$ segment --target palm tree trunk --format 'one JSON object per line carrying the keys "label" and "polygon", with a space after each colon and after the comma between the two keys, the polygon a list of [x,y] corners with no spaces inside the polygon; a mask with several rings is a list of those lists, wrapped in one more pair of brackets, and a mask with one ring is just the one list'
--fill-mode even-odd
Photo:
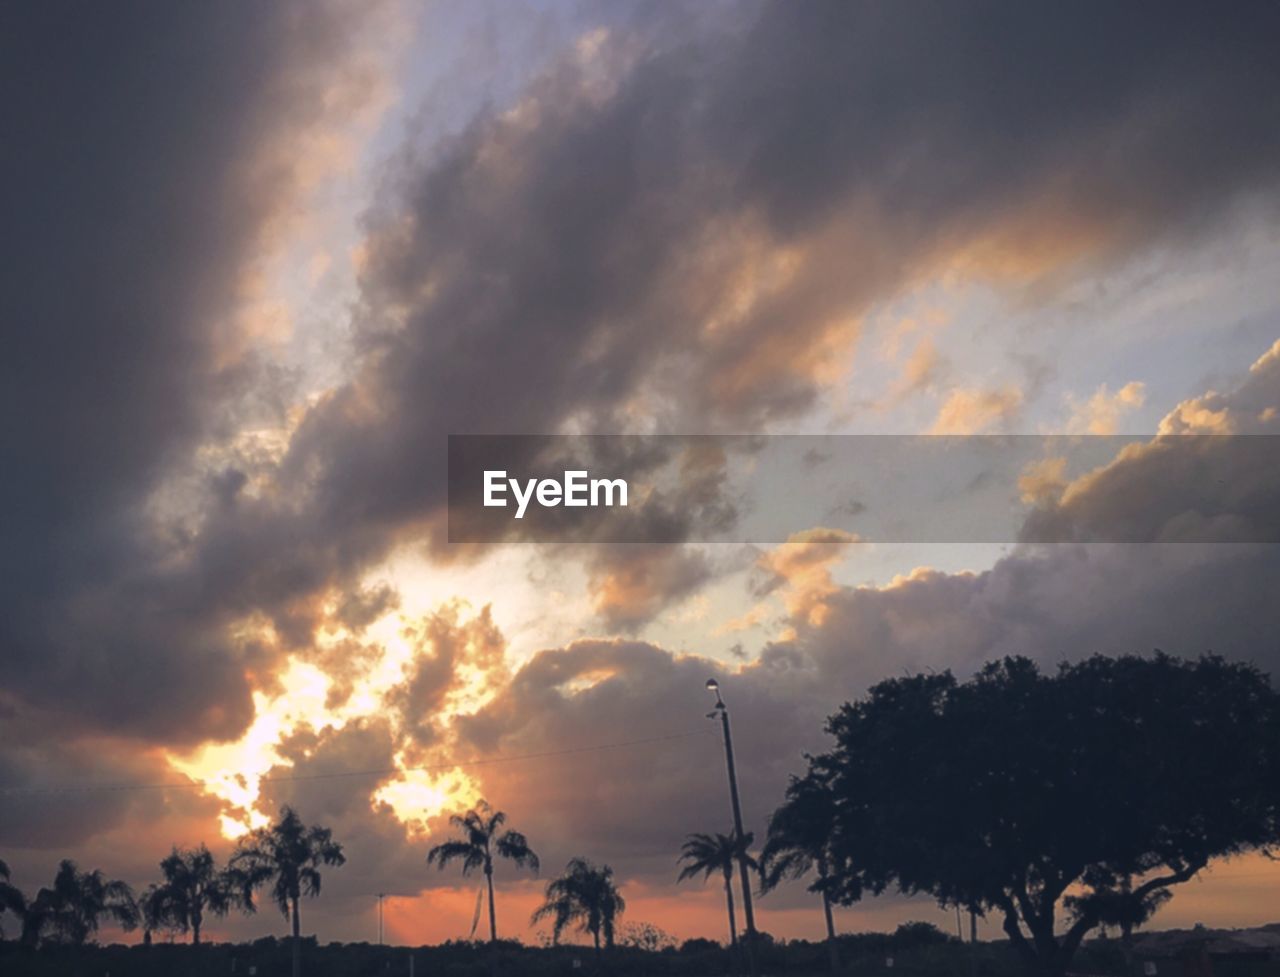
{"label": "palm tree trunk", "polygon": [[737,947],[736,922],[732,883],[732,871],[731,870],[725,874],[725,889],[729,922],[730,942],[730,947],[731,951],[735,951]]}
{"label": "palm tree trunk", "polygon": [[751,886],[750,873],[745,858],[739,858],[739,865],[743,895],[743,906],[747,932],[753,937],[756,932],[753,907],[753,901],[751,897]]}
{"label": "palm tree trunk", "polygon": [[831,904],[828,894],[823,890],[822,897],[827,933],[827,940],[829,951],[829,960],[832,972],[837,972],[840,968],[839,954],[835,931]]}
{"label": "palm tree trunk", "polygon": [[295,896],[292,900],[292,931],[293,935],[292,946],[292,977],[301,977],[300,950],[300,930],[299,897]]}
{"label": "palm tree trunk", "polygon": [[486,873],[488,892],[488,902],[491,942],[495,944],[497,939],[496,932],[496,923],[495,900],[494,894],[492,864],[486,864]]}
{"label": "palm tree trunk", "polygon": [[830,898],[825,886],[828,876],[826,854],[820,854],[816,861],[816,865],[824,913],[831,970],[836,973],[840,967],[839,955],[834,924],[832,907]]}
{"label": "palm tree trunk", "polygon": [[759,963],[757,955],[759,951],[751,891],[751,881],[746,859],[739,857],[739,866],[746,934],[745,939],[747,963],[747,969],[751,977],[759,977]]}

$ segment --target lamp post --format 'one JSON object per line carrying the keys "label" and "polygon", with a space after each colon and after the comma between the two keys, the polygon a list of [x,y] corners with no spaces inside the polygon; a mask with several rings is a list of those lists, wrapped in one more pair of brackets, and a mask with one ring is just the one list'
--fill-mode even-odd
{"label": "lamp post", "polygon": [[[717,680],[712,678],[706,681],[706,688],[716,695],[716,704],[712,712],[707,714],[707,719],[720,719],[722,726],[736,841],[741,845],[745,836],[742,817],[729,719],[727,707],[722,698]],[[746,924],[746,936],[745,943],[749,970],[752,977],[758,975],[758,966],[756,958],[756,936],[749,870],[744,858],[739,858],[739,865],[743,907]]]}

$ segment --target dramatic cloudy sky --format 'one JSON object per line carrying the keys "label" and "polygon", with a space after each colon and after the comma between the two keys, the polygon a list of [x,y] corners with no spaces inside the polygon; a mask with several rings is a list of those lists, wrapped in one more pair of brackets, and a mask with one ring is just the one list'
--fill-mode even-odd
{"label": "dramatic cloudy sky", "polygon": [[[1280,80],[1278,7],[1086,4],[363,3],[8,5],[0,15],[4,114],[0,508],[0,853],[28,892],[46,882],[63,855],[144,885],[171,844],[209,843],[220,855],[285,802],[333,829],[350,856],[303,918],[325,940],[373,937],[375,892],[387,892],[391,936],[418,942],[466,935],[477,884],[424,865],[449,812],[482,796],[509,812],[552,870],[577,853],[614,865],[636,919],[685,935],[721,935],[719,892],[674,885],[674,858],[684,833],[728,828],[723,766],[702,682],[719,674],[736,723],[747,818],[758,831],[804,751],[822,747],[822,717],[881,677],[1023,653],[1048,663],[1092,653],[1216,651],[1279,670],[1280,469],[1208,442],[1155,435],[1280,433]],[[1041,506],[1023,538],[1126,539],[1126,544],[861,544],[801,512],[782,545],[448,544],[445,514],[446,435],[560,433],[1130,433],[1153,439],[1080,476],[1046,458],[1023,482]],[[1279,874],[1257,859],[1216,866],[1163,910],[1166,923],[1261,923]],[[691,459],[677,513],[689,523],[724,517],[715,457]],[[793,889],[762,901],[760,925],[783,936],[820,932],[811,897]],[[842,912],[848,930],[945,917],[930,905],[883,898]],[[522,937],[541,883],[502,870],[499,927]],[[278,915],[218,922],[215,936],[281,932]]]}

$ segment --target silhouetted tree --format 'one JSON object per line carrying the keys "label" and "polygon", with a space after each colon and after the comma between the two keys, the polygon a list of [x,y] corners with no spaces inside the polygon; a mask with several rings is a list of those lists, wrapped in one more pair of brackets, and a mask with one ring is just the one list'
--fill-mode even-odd
{"label": "silhouetted tree", "polygon": [[461,860],[464,877],[479,867],[484,872],[488,891],[488,904],[491,942],[497,943],[496,916],[493,877],[493,861],[494,855],[513,861],[517,866],[530,868],[536,875],[540,868],[539,859],[529,846],[526,837],[513,829],[499,833],[506,820],[506,813],[492,809],[486,801],[481,800],[476,807],[461,815],[451,815],[450,824],[462,832],[463,838],[448,841],[432,848],[427,857],[428,864],[437,864],[442,871],[451,861]]}
{"label": "silhouetted tree", "polygon": [[231,878],[238,887],[242,904],[247,911],[254,912],[253,891],[272,881],[272,897],[282,912],[292,923],[292,977],[300,976],[300,900],[303,895],[314,897],[320,895],[322,878],[319,870],[321,866],[340,866],[346,863],[341,844],[333,841],[330,829],[317,826],[307,827],[291,807],[284,806],[276,824],[252,832],[243,839],[230,861]]}
{"label": "silhouetted tree", "polygon": [[808,888],[821,896],[826,927],[829,961],[833,971],[839,969],[839,957],[830,895],[828,890],[830,855],[829,848],[835,817],[835,799],[829,785],[812,774],[801,778],[794,778],[788,788],[785,801],[771,816],[761,859],[762,891],[769,892],[785,878],[799,879],[814,871],[816,879]]}
{"label": "silhouetted tree", "polygon": [[955,942],[959,942],[959,938],[950,936],[933,923],[922,921],[909,921],[899,924],[891,937],[891,945],[897,950],[906,950]]}
{"label": "silhouetted tree", "polygon": [[544,903],[532,916],[533,924],[549,917],[553,920],[553,941],[558,942],[563,930],[575,922],[581,931],[592,935],[597,961],[600,957],[602,936],[606,947],[613,947],[616,917],[625,910],[625,902],[613,881],[613,871],[608,865],[598,866],[583,858],[574,858],[569,861],[563,874],[547,884]]}
{"label": "silhouetted tree", "polygon": [[144,945],[151,945],[154,933],[161,930],[173,930],[177,927],[169,920],[165,900],[165,894],[159,884],[152,882],[137,900],[143,934]]}
{"label": "silhouetted tree", "polygon": [[46,940],[80,945],[98,931],[102,918],[110,919],[127,931],[134,929],[140,918],[131,888],[122,881],[106,879],[101,871],[80,872],[73,861],[63,859],[55,876],[52,887],[42,888],[24,908],[22,942],[32,946]]}
{"label": "silhouetted tree", "polygon": [[737,948],[736,920],[732,888],[732,875],[741,858],[750,870],[756,870],[760,867],[750,852],[750,847],[754,840],[754,835],[748,832],[739,840],[735,835],[694,833],[687,836],[679,861],[685,863],[678,876],[678,883],[700,875],[707,879],[718,870],[723,876],[728,914],[731,950]]}
{"label": "silhouetted tree", "polygon": [[626,923],[621,929],[621,937],[619,942],[624,946],[628,946],[651,953],[655,953],[675,947],[675,940],[670,934],[654,924],[642,921]]}
{"label": "silhouetted tree", "polygon": [[[815,775],[832,786],[836,803],[830,883],[835,897],[846,903],[893,886],[907,893],[929,893],[941,903],[996,911],[1014,948],[1041,974],[1062,975],[1087,932],[1124,910],[1152,906],[1157,893],[1193,877],[1213,859],[1280,843],[1280,696],[1258,669],[1209,656],[1190,663],[1159,654],[1150,658],[1090,658],[1046,676],[1026,658],[1011,658],[989,665],[963,685],[947,672],[884,682],[828,720],[835,748],[810,762]],[[1056,914],[1069,888],[1072,919],[1060,936],[1055,935]],[[1127,894],[1124,879],[1136,880]]]}
{"label": "silhouetted tree", "polygon": [[[20,922],[24,918],[26,909],[26,901],[22,892],[15,886],[10,883],[11,875],[9,867],[4,861],[0,859],[0,918],[7,912],[15,916]],[[0,937],[3,937],[3,927],[0,927]]]}
{"label": "silhouetted tree", "polygon": [[1134,894],[1131,876],[1125,875],[1116,890],[1093,892],[1083,896],[1069,896],[1064,899],[1064,903],[1075,919],[1091,912],[1098,920],[1100,926],[1116,926],[1121,932],[1121,942],[1127,970],[1132,971],[1132,939],[1133,931],[1147,922],[1173,894],[1167,889],[1159,889],[1149,892],[1145,896]]}
{"label": "silhouetted tree", "polygon": [[180,850],[176,848],[159,864],[165,880],[161,884],[148,892],[143,910],[144,920],[158,924],[148,929],[169,928],[182,932],[191,931],[193,945],[199,945],[201,931],[206,913],[222,917],[233,908],[245,906],[242,881],[235,872],[219,871],[212,855],[203,844],[198,849]]}

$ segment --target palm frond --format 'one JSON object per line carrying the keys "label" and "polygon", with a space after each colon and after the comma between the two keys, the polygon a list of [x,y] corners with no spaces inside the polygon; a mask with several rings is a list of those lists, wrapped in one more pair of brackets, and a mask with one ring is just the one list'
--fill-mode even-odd
{"label": "palm frond", "polygon": [[475,869],[483,865],[484,852],[468,841],[451,840],[435,846],[428,852],[427,860],[428,864],[435,864],[442,870],[453,861],[461,860],[463,864],[463,874],[468,875]]}
{"label": "palm frond", "polygon": [[540,871],[540,860],[536,854],[531,848],[526,837],[521,833],[513,830],[509,830],[499,837],[496,844],[497,851],[500,856],[513,862],[519,866],[530,868],[535,875]]}

